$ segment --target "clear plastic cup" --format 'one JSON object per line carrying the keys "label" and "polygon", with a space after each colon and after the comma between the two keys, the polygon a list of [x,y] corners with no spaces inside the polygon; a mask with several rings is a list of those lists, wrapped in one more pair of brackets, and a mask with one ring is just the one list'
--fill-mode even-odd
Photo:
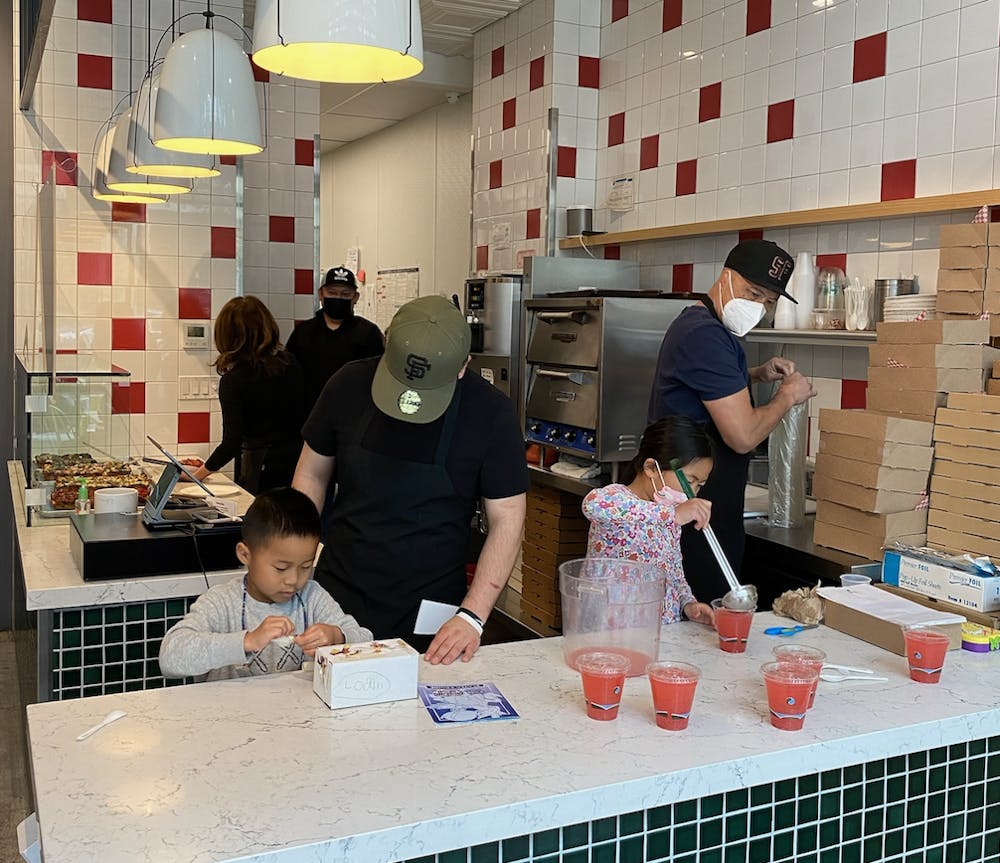
{"label": "clear plastic cup", "polygon": [[626,673],[631,662],[628,658],[616,653],[593,651],[576,656],[576,667],[580,671],[588,716],[594,720],[607,721],[617,718]]}
{"label": "clear plastic cup", "polygon": [[743,610],[736,610],[725,608],[720,598],[710,602],[715,614],[715,627],[719,637],[719,648],[725,652],[736,653],[745,652],[755,609]]}
{"label": "clear plastic cup", "polygon": [[699,668],[691,664],[678,661],[666,660],[648,664],[647,670],[650,682],[656,723],[658,727],[669,730],[682,730],[687,727],[697,684],[701,676],[701,672]]}
{"label": "clear plastic cup", "polygon": [[873,580],[869,577],[864,575],[852,573],[845,573],[840,576],[841,586],[845,586],[871,584]]}
{"label": "clear plastic cup", "polygon": [[[778,662],[795,664],[799,663],[815,669],[818,676],[828,655],[821,649],[805,645],[789,644],[782,644],[773,648],[773,653]],[[819,677],[813,685],[810,694],[808,708],[810,709],[814,706]]]}
{"label": "clear plastic cup", "polygon": [[761,669],[766,689],[771,723],[777,729],[792,731],[801,729],[808,709],[810,692],[818,679],[819,672],[803,664],[792,664],[773,661],[762,664]]}
{"label": "clear plastic cup", "polygon": [[921,683],[935,684],[939,682],[941,673],[950,642],[948,636],[931,626],[912,625],[903,627],[903,632],[911,680]]}

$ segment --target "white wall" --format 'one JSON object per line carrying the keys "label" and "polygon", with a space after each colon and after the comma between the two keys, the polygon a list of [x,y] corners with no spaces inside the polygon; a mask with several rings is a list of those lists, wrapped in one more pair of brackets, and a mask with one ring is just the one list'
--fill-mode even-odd
{"label": "white wall", "polygon": [[470,270],[470,227],[471,169],[470,165],[471,97],[465,96],[454,105],[443,104],[332,152],[321,159],[321,266],[325,268],[343,263],[348,246],[360,246],[360,268],[366,271],[368,289],[363,289],[359,312],[372,318],[370,306],[377,270],[415,266],[420,268],[420,293],[460,294]]}

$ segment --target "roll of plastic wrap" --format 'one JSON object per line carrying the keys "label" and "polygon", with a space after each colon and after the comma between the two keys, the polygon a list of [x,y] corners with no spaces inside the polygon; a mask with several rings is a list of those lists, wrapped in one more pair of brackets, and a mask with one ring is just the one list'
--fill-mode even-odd
{"label": "roll of plastic wrap", "polygon": [[788,411],[770,435],[768,448],[769,462],[769,520],[771,525],[778,527],[797,527],[804,524],[805,516],[806,454],[808,427],[808,407],[806,402],[795,406]]}

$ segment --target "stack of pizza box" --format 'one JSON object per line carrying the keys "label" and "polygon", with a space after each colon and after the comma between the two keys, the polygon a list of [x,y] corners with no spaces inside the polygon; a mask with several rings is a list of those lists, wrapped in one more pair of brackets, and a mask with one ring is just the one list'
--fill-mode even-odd
{"label": "stack of pizza box", "polygon": [[974,223],[945,225],[940,228],[940,251],[937,287],[937,318],[949,320],[972,320],[988,314],[991,338],[1000,338],[1000,224]]}

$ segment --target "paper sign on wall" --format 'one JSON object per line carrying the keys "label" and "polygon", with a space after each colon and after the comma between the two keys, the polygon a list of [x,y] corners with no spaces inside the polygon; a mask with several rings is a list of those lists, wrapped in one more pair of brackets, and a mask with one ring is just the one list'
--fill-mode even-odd
{"label": "paper sign on wall", "polygon": [[634,178],[630,177],[624,177],[613,180],[607,199],[607,204],[610,210],[614,212],[630,212],[634,207]]}
{"label": "paper sign on wall", "polygon": [[348,269],[357,274],[359,266],[359,256],[360,252],[359,247],[349,247],[346,252],[345,262],[344,266]]}
{"label": "paper sign on wall", "polygon": [[419,267],[378,270],[375,289],[375,323],[384,331],[388,326],[396,312],[402,305],[419,296]]}

